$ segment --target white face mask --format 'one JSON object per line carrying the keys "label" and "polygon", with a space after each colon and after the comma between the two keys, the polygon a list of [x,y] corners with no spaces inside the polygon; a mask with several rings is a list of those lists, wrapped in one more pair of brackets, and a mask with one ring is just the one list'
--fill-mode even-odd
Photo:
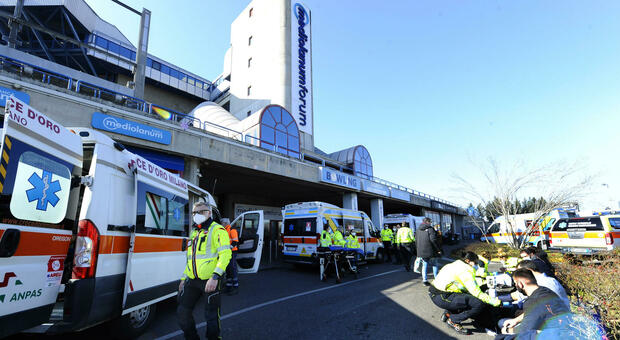
{"label": "white face mask", "polygon": [[207,217],[205,215],[201,214],[196,214],[193,216],[193,220],[195,224],[199,225],[203,223],[207,220]]}

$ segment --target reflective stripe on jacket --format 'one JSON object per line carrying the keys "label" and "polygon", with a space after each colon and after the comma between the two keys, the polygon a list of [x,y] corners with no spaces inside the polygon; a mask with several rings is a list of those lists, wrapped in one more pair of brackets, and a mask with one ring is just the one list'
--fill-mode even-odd
{"label": "reflective stripe on jacket", "polygon": [[337,230],[333,233],[332,238],[333,244],[337,246],[343,246],[345,245],[345,241],[343,236],[341,232]]}
{"label": "reflective stripe on jacket", "polygon": [[320,240],[319,240],[321,248],[322,247],[328,247],[332,245],[332,239],[328,231],[327,230],[323,230],[321,234]]}
{"label": "reflective stripe on jacket", "polygon": [[491,298],[487,293],[482,292],[476,281],[474,268],[461,260],[457,260],[443,267],[439,272],[437,276],[432,282],[433,286],[439,290],[446,292],[464,293],[468,293],[488,304],[495,306],[499,306],[501,302],[498,298]]}
{"label": "reflective stripe on jacket", "polygon": [[393,232],[388,228],[383,228],[385,229],[381,230],[381,237],[382,241],[392,241],[393,239]]}
{"label": "reflective stripe on jacket", "polygon": [[345,247],[350,249],[361,248],[361,247],[356,236],[350,235],[348,236],[347,237],[345,243]]}
{"label": "reflective stripe on jacket", "polygon": [[232,255],[229,237],[224,227],[213,221],[207,231],[203,228],[194,228],[190,235],[190,242],[187,249],[187,264],[182,279],[183,281],[187,278],[194,279],[208,280],[215,273],[219,275],[223,275]]}
{"label": "reflective stripe on jacket", "polygon": [[396,243],[410,243],[415,241],[415,238],[411,229],[412,228],[406,227],[401,227],[398,231],[396,237]]}

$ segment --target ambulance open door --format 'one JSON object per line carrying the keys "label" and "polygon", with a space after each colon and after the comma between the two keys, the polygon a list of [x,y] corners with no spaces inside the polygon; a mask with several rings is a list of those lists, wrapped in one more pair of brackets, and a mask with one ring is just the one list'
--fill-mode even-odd
{"label": "ambulance open door", "polygon": [[264,240],[264,215],[263,211],[250,211],[242,214],[235,219],[231,224],[232,228],[237,229],[239,236],[239,242],[236,261],[238,266],[238,273],[256,273],[259,268]]}
{"label": "ambulance open door", "polygon": [[81,175],[83,151],[80,137],[18,99],[12,97],[7,100],[1,139],[0,164],[0,338],[34,327],[48,321],[59,293],[66,259],[71,241],[76,215],[75,207],[79,193],[79,186],[72,187],[72,177]]}
{"label": "ambulance open door", "polygon": [[154,303],[176,295],[178,284],[186,264],[186,251],[191,219],[187,184],[163,169],[143,158],[136,156],[132,162],[135,166],[135,201],[133,205],[136,217],[134,225],[131,229],[126,271],[123,301],[123,315],[134,312],[138,315],[146,313]]}

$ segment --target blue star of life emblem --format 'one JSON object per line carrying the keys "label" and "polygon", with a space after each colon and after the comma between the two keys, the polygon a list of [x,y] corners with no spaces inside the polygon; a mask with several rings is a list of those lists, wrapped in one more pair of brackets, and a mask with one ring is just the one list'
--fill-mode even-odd
{"label": "blue star of life emblem", "polygon": [[59,197],[55,194],[62,189],[58,180],[52,182],[52,173],[48,171],[43,171],[41,178],[37,173],[33,173],[28,180],[34,187],[26,191],[28,202],[37,201],[36,209],[38,210],[47,211],[48,203],[55,207],[59,201]]}
{"label": "blue star of life emblem", "polygon": [[178,221],[181,219],[181,213],[179,208],[175,208],[177,209],[174,209],[173,214],[174,219]]}

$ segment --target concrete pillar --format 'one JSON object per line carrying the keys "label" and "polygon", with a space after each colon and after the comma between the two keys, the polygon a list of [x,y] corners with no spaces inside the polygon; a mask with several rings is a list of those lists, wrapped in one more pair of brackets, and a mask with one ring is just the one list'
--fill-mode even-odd
{"label": "concrete pillar", "polygon": [[199,181],[202,176],[200,173],[200,162],[198,158],[186,158],[184,167],[183,178],[194,185],[199,186]]}
{"label": "concrete pillar", "polygon": [[358,210],[358,206],[357,193],[352,192],[354,193],[344,193],[343,196],[343,208],[345,209]]}
{"label": "concrete pillar", "polygon": [[371,219],[374,225],[379,229],[383,228],[384,209],[383,208],[383,200],[379,198],[380,199],[372,199],[370,203],[371,207]]}

